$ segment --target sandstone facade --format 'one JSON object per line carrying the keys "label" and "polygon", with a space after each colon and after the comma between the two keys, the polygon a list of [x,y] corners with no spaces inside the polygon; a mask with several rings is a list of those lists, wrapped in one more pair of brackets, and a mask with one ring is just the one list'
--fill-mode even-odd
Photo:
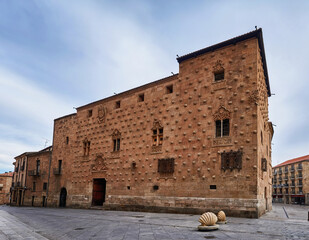
{"label": "sandstone facade", "polygon": [[74,207],[89,207],[93,205],[101,205],[109,209],[128,209],[152,211],[189,212],[199,213],[208,210],[217,211],[222,209],[228,213],[243,216],[258,217],[271,207],[271,141],[273,130],[268,118],[268,99],[270,92],[261,29],[211,47],[178,58],[180,73],[166,78],[78,108],[76,113],[55,120],[52,169],[56,169],[62,161],[62,174],[54,177],[50,185],[50,204],[58,207],[62,190],[66,197],[66,205]]}
{"label": "sandstone facade", "polygon": [[13,173],[11,172],[8,172],[0,174],[0,205],[5,204],[9,204],[10,202],[10,189],[11,189]]}
{"label": "sandstone facade", "polygon": [[268,99],[270,90],[262,34],[262,29],[254,31],[218,44],[178,58],[179,66],[179,73],[128,91],[79,107],[76,113],[56,119],[54,125],[53,149],[47,199],[47,206],[58,206],[81,207],[102,206],[107,209],[197,213],[223,210],[229,215],[252,217],[258,217],[272,207],[271,202],[271,141],[273,133],[272,125],[268,118]]}

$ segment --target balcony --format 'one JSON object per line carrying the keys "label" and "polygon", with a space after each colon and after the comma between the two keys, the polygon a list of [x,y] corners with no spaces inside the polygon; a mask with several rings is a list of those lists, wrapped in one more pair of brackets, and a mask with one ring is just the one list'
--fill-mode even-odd
{"label": "balcony", "polygon": [[291,175],[290,178],[291,179],[295,179],[295,175]]}
{"label": "balcony", "polygon": [[284,184],[284,186],[283,184],[284,188],[288,188],[289,186],[289,184]]}
{"label": "balcony", "polygon": [[283,174],[282,173],[282,170],[279,170],[279,175]]}
{"label": "balcony", "polygon": [[284,172],[285,173],[287,174],[288,173],[288,169],[285,169]]}
{"label": "balcony", "polygon": [[15,172],[18,172],[19,170],[19,168],[17,166],[15,169]]}
{"label": "balcony", "polygon": [[29,170],[28,172],[28,176],[35,176],[35,177],[40,175],[40,172],[37,170]]}
{"label": "balcony", "polygon": [[53,171],[54,175],[61,175],[61,167],[60,169],[58,168],[54,168]]}
{"label": "balcony", "polygon": [[279,181],[282,181],[282,177],[279,177]]}
{"label": "balcony", "polygon": [[297,177],[299,179],[303,178],[302,174],[298,174]]}
{"label": "balcony", "polygon": [[290,172],[294,172],[295,170],[296,169],[292,168],[291,167]]}
{"label": "balcony", "polygon": [[276,176],[277,174],[277,172],[274,172],[273,175]]}
{"label": "balcony", "polygon": [[21,187],[21,182],[16,182],[15,187]]}
{"label": "balcony", "polygon": [[276,190],[277,186],[278,185],[273,185],[273,189],[274,187]]}
{"label": "balcony", "polygon": [[297,170],[300,171],[302,171],[302,166],[298,166]]}
{"label": "balcony", "polygon": [[286,176],[285,175],[284,180],[288,180],[288,176]]}
{"label": "balcony", "polygon": [[20,167],[20,171],[24,171],[24,165]]}

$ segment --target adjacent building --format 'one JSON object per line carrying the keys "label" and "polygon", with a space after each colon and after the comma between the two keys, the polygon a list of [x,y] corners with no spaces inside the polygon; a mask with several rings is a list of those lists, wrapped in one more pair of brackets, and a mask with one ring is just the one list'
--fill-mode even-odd
{"label": "adjacent building", "polygon": [[[55,119],[52,156],[49,168],[49,178],[38,183],[39,176],[27,176],[27,190],[35,182],[36,189],[47,181],[47,194],[41,193],[41,200],[49,206],[90,207],[94,206],[109,209],[191,213],[201,213],[207,210],[215,211],[224,210],[229,215],[249,217],[258,217],[272,208],[271,157],[271,142],[273,134],[273,128],[268,116],[268,99],[271,95],[262,32],[260,29],[177,58],[179,65],[179,73],[95,102],[77,108],[76,113]],[[35,203],[39,195],[24,194],[26,198],[23,203]],[[35,157],[30,167],[30,158],[28,166],[29,171],[35,170]]]}
{"label": "adjacent building", "polygon": [[0,174],[0,205],[7,204],[11,203],[10,202],[10,189],[12,184],[12,180],[13,174],[12,172],[8,172]]}
{"label": "adjacent building", "polygon": [[309,204],[309,155],[304,156],[300,157],[294,159],[288,160],[280,164],[273,167],[273,202],[276,202],[290,204]]}

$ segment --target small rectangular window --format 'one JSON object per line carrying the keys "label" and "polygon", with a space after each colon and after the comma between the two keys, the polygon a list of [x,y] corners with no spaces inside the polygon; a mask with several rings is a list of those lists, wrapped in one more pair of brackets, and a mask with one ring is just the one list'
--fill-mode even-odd
{"label": "small rectangular window", "polygon": [[173,93],[173,85],[170,85],[166,86],[166,93],[169,94]]}
{"label": "small rectangular window", "polygon": [[140,94],[138,96],[138,102],[144,102],[144,93]]}
{"label": "small rectangular window", "polygon": [[36,182],[33,182],[33,184],[32,191],[35,192],[36,190]]}
{"label": "small rectangular window", "polygon": [[214,73],[214,80],[217,81],[224,80],[224,71],[222,71]]}
{"label": "small rectangular window", "polygon": [[92,117],[92,109],[91,109],[89,110],[88,111],[88,117]]}
{"label": "small rectangular window", "polygon": [[47,183],[45,181],[43,184],[43,191],[46,191],[47,189]]}
{"label": "small rectangular window", "polygon": [[216,185],[210,185],[210,189],[216,189]]}
{"label": "small rectangular window", "polygon": [[116,109],[120,108],[121,104],[121,102],[120,101],[116,101],[115,106]]}
{"label": "small rectangular window", "polygon": [[66,140],[66,144],[69,144],[69,137],[67,135]]}

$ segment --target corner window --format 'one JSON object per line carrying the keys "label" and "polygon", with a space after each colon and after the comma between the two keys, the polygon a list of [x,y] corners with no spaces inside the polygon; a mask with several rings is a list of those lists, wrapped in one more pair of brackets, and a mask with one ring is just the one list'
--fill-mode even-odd
{"label": "corner window", "polygon": [[217,120],[215,121],[216,127],[216,137],[220,137],[229,136],[229,119],[226,119],[222,120]]}

